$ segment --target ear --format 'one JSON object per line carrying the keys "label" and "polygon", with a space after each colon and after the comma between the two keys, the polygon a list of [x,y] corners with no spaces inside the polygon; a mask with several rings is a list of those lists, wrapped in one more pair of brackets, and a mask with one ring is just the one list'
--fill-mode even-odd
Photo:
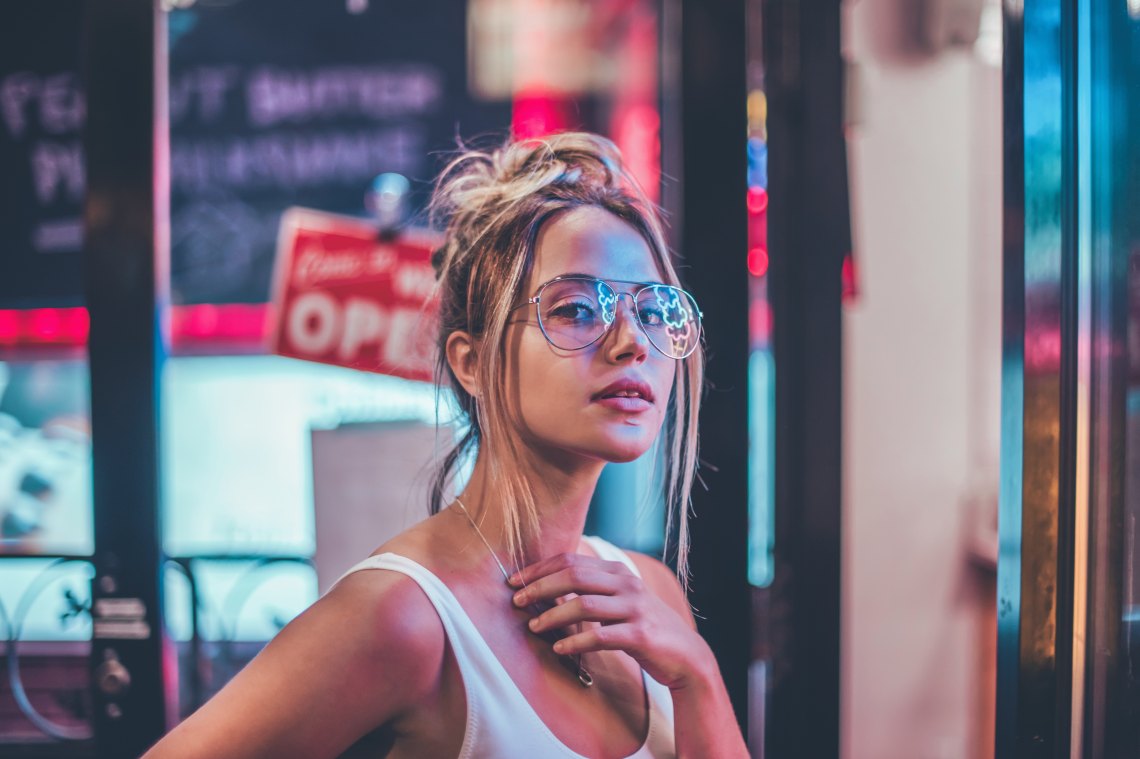
{"label": "ear", "polygon": [[463,388],[470,396],[477,396],[479,391],[477,376],[478,353],[475,342],[469,333],[457,329],[448,336],[445,346],[445,356],[449,366]]}

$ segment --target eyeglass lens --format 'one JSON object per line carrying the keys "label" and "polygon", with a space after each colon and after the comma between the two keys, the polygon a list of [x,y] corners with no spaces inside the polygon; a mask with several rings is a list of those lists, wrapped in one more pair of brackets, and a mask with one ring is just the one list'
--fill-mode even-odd
{"label": "eyeglass lens", "polygon": [[[578,350],[598,340],[616,318],[618,295],[610,286],[601,280],[570,278],[547,283],[539,295],[539,322],[548,340],[556,347],[566,350]],[[696,348],[700,333],[699,312],[691,296],[678,288],[667,285],[651,285],[637,292],[635,310],[641,325],[652,344],[666,356],[679,359],[687,356]]]}

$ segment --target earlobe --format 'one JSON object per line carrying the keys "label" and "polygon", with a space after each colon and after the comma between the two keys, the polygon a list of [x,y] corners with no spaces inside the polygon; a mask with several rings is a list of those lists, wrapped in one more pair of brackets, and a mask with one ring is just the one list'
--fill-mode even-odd
{"label": "earlobe", "polygon": [[475,343],[469,333],[457,330],[449,335],[445,344],[445,353],[446,359],[453,373],[468,395],[479,396],[476,371],[477,367],[477,353]]}

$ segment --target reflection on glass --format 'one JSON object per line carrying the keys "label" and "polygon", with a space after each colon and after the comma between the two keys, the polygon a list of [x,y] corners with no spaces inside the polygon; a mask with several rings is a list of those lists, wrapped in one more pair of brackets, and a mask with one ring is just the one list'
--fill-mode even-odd
{"label": "reflection on glass", "polygon": [[1130,12],[1134,2],[1091,2],[1081,22],[1090,25],[1081,40],[1091,70],[1083,124],[1089,144],[1089,224],[1088,266],[1082,270],[1090,295],[1091,330],[1090,413],[1090,545],[1087,672],[1084,694],[1083,756],[1112,758],[1140,756],[1140,578],[1140,356],[1140,175],[1137,171],[1140,148],[1130,131],[1140,115],[1135,83],[1140,75],[1140,24]]}
{"label": "reflection on glass", "polygon": [[40,554],[89,555],[93,549],[91,478],[91,447],[88,405],[88,376],[86,360],[29,359],[14,361],[0,361],[0,554]]}
{"label": "reflection on glass", "polygon": [[89,658],[92,626],[88,612],[93,566],[82,560],[9,557],[0,563],[0,648],[6,662],[6,670],[0,700],[4,710],[0,719],[0,745],[43,741],[47,738],[59,741],[81,741],[91,737],[91,718]]}
{"label": "reflection on glass", "polygon": [[[166,365],[163,419],[164,546],[168,555],[183,556],[224,553],[312,556],[314,548],[312,433],[349,423],[409,420],[436,422],[435,390],[431,386],[324,365],[267,356],[171,358]],[[448,418],[447,409],[440,408],[442,422]]]}
{"label": "reflection on glass", "polygon": [[316,577],[311,564],[297,559],[272,559],[240,560],[218,559],[169,562],[165,575],[165,614],[171,639],[178,653],[179,671],[179,714],[184,718],[216,692],[261,650],[283,627],[317,599]]}

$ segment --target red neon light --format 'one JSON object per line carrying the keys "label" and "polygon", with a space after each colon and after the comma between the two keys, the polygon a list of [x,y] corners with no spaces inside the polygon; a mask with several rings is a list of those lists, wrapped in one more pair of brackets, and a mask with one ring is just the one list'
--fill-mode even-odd
{"label": "red neon light", "polygon": [[614,140],[622,154],[624,162],[648,197],[655,202],[659,199],[660,173],[660,117],[655,106],[651,104],[631,104],[621,110],[615,119]]}
{"label": "red neon light", "polygon": [[758,246],[749,250],[747,260],[747,264],[750,274],[756,277],[763,277],[767,273],[769,266],[769,258],[768,251],[762,247]]}
{"label": "red neon light", "polygon": [[[172,347],[176,350],[188,348],[203,352],[219,349],[224,352],[239,349],[245,351],[262,352],[268,331],[270,305],[264,304],[204,304],[188,306],[175,306],[170,309],[169,316]],[[0,347],[81,347],[87,344],[90,325],[89,311],[85,308],[41,308],[21,310],[0,309]]]}
{"label": "red neon light", "polygon": [[86,344],[89,330],[88,311],[84,308],[40,308],[21,310],[0,310],[0,347],[82,346]]}
{"label": "red neon light", "polygon": [[32,334],[32,338],[38,342],[54,342],[62,333],[62,320],[57,309],[37,309],[29,312],[30,330]]}
{"label": "red neon light", "polygon": [[517,93],[514,98],[512,117],[512,131],[515,139],[526,139],[539,138],[569,129],[573,123],[573,102],[569,97],[560,94],[533,91]]}
{"label": "red neon light", "polygon": [[236,348],[258,352],[263,351],[268,332],[269,305],[265,304],[201,304],[171,307],[170,314],[172,347],[176,352],[185,348],[208,353],[213,349],[232,350]]}
{"label": "red neon light", "polygon": [[846,302],[853,302],[858,295],[859,285],[858,270],[854,258],[853,253],[849,251],[843,258],[841,274],[841,293],[842,299]]}
{"label": "red neon light", "polygon": [[770,339],[772,323],[772,312],[770,304],[764,300],[755,299],[750,303],[749,310],[750,340],[753,346],[766,345]]}
{"label": "red neon light", "polygon": [[18,339],[21,333],[21,327],[20,312],[8,310],[4,310],[0,312],[0,343],[5,345],[15,343]]}
{"label": "red neon light", "polygon": [[747,194],[747,207],[749,212],[753,214],[758,214],[762,213],[767,209],[769,200],[768,194],[764,188],[758,187],[750,187]]}

